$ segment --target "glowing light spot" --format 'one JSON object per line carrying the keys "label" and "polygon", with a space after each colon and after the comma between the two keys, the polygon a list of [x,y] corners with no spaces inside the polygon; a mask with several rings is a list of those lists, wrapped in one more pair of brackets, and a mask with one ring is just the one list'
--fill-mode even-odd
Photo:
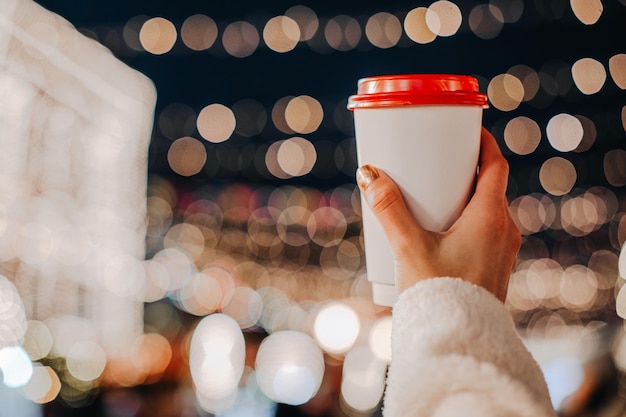
{"label": "glowing light spot", "polygon": [[320,310],[316,317],[314,324],[314,331],[315,337],[321,348],[331,353],[345,353],[351,348],[359,334],[361,326],[359,319],[355,311],[347,305],[342,303],[329,303]]}
{"label": "glowing light spot", "polygon": [[27,398],[36,403],[43,404],[53,401],[59,394],[61,387],[60,379],[54,370],[48,366],[34,366],[33,371],[33,375],[29,382],[21,388],[21,390]]}
{"label": "glowing light spot", "polygon": [[198,116],[197,121],[197,127],[201,136],[208,141],[214,143],[220,143],[229,139],[235,129],[236,123],[235,117],[233,111],[224,105],[215,103],[204,107]]}
{"label": "glowing light spot", "polygon": [[149,16],[139,15],[129,19],[123,27],[122,34],[124,41],[132,50],[140,52],[144,50],[141,44],[139,37],[140,32],[143,25],[149,18]]}
{"label": "glowing light spot", "polygon": [[290,176],[300,176],[308,174],[314,166],[317,159],[317,154],[313,145],[306,139],[299,137],[295,137],[281,142],[276,155],[277,162],[283,172]]}
{"label": "glowing light spot", "polygon": [[568,193],[575,184],[577,177],[576,171],[574,165],[566,159],[559,157],[553,157],[544,162],[540,169],[540,181],[543,188],[552,195],[560,196]]}
{"label": "glowing light spot", "polygon": [[584,133],[583,126],[579,119],[569,114],[561,113],[551,118],[546,128],[546,134],[549,141],[553,148],[562,152],[567,152],[576,149],[583,139]]}
{"label": "glowing light spot", "polygon": [[268,21],[263,30],[263,38],[267,46],[274,51],[281,53],[287,52],[293,50],[296,46],[300,39],[300,29],[296,21],[286,16],[276,16]]}
{"label": "glowing light spot", "polygon": [[239,21],[230,24],[225,28],[222,39],[223,45],[226,51],[231,55],[235,57],[242,58],[252,55],[258,46],[260,41],[259,33],[253,25],[247,22]]}
{"label": "glowing light spot", "polygon": [[369,335],[369,346],[371,350],[378,359],[386,363],[390,363],[392,353],[391,348],[392,316],[385,316],[376,320],[372,325]]}
{"label": "glowing light spot", "polygon": [[419,7],[413,9],[407,13],[404,22],[404,29],[408,37],[415,42],[419,44],[426,44],[432,42],[438,35],[430,29],[426,21],[426,16],[428,9],[424,7]]}
{"label": "glowing light spot", "polygon": [[510,68],[507,73],[519,79],[523,86],[524,94],[522,101],[526,102],[533,99],[537,93],[541,85],[540,79],[538,73],[530,67],[523,65],[517,65]]}
{"label": "glowing light spot", "polygon": [[184,137],[178,139],[172,143],[168,152],[167,157],[168,163],[172,170],[178,174],[185,177],[192,176],[199,173],[203,168],[207,158],[207,153],[203,144],[198,140],[192,137]]}
{"label": "glowing light spot", "polygon": [[163,239],[163,244],[164,248],[179,248],[185,252],[194,260],[199,259],[205,248],[205,240],[204,236],[199,228],[191,224],[185,223],[181,223],[170,228]]}
{"label": "glowing light spot", "polygon": [[315,98],[304,95],[290,99],[285,109],[285,119],[290,129],[298,133],[305,134],[314,132],[322,122],[324,113],[321,104]]}
{"label": "glowing light spot", "polygon": [[315,12],[311,9],[303,5],[297,5],[288,9],[285,13],[286,16],[294,20],[298,24],[300,33],[300,41],[307,41],[313,38],[319,27],[319,20]]}
{"label": "glowing light spot", "polygon": [[560,298],[566,307],[574,311],[584,311],[590,308],[597,297],[598,289],[597,279],[594,272],[581,265],[574,265],[565,269],[562,278],[561,285]]}
{"label": "glowing light spot", "polygon": [[614,149],[606,153],[603,160],[604,173],[607,180],[611,185],[618,187],[626,185],[626,150],[620,149]]}
{"label": "glowing light spot", "polygon": [[245,342],[239,324],[232,318],[223,314],[213,314],[202,319],[193,333],[190,346],[190,365],[191,375],[197,390],[205,397],[216,399],[224,398],[232,394],[236,390],[244,368],[245,354]]}
{"label": "glowing light spot", "polygon": [[306,230],[306,226],[311,213],[307,208],[299,205],[293,205],[283,210],[277,219],[277,225],[276,227],[278,235],[283,242],[292,246],[300,247],[309,244],[310,238]]}
{"label": "glowing light spot", "polygon": [[505,142],[511,151],[520,155],[527,155],[535,151],[541,140],[541,131],[537,123],[533,120],[523,116],[519,116],[509,121],[506,126],[504,132],[504,138]]}
{"label": "glowing light spot", "polygon": [[218,29],[214,20],[207,16],[201,14],[197,14],[189,17],[184,21],[181,30],[181,37],[185,45],[189,48],[196,51],[202,51],[210,48],[216,41],[218,33]]}
{"label": "glowing light spot", "polygon": [[66,361],[66,365],[69,372],[76,378],[82,381],[90,381],[99,378],[103,371],[106,364],[106,356],[104,351],[101,346],[96,343],[88,341],[82,341],[75,344],[71,347],[67,354]]}
{"label": "glowing light spot", "polygon": [[590,25],[594,24],[598,21],[601,16],[603,12],[603,5],[601,0],[570,0],[570,5],[575,15],[580,21],[586,25]]}
{"label": "glowing light spot", "polygon": [[460,10],[456,4],[452,2],[444,0],[440,0],[431,4],[428,8],[426,15],[426,22],[430,30],[439,36],[446,37],[456,34],[462,22],[462,15]]}
{"label": "glowing light spot", "polygon": [[475,35],[483,39],[492,39],[497,37],[500,33],[503,27],[504,19],[502,13],[498,7],[491,5],[478,5],[471,10],[468,20],[470,28]]}
{"label": "glowing light spot", "polygon": [[347,353],[343,366],[343,372],[341,388],[341,394],[343,398],[350,407],[356,410],[363,412],[371,411],[378,406],[383,395],[386,367],[386,363],[382,361],[374,355],[368,347],[364,346],[360,346],[354,348]]}
{"label": "glowing light spot", "polygon": [[236,286],[231,297],[230,302],[223,307],[222,312],[235,319],[242,329],[246,329],[255,327],[259,321],[263,310],[263,305],[262,300],[259,294],[251,288],[246,286]]}
{"label": "glowing light spot", "polygon": [[22,345],[33,361],[38,360],[48,355],[51,350],[53,343],[52,334],[46,325],[42,322],[34,320],[28,321],[28,326],[24,337],[24,341]]}
{"label": "glowing light spot", "polygon": [[398,42],[402,34],[402,25],[397,17],[387,12],[382,12],[372,15],[367,21],[365,29],[365,33],[369,41],[375,46],[382,49],[386,49],[395,46]]}
{"label": "glowing light spot", "polygon": [[613,56],[609,60],[609,70],[615,84],[622,90],[626,89],[626,54],[618,54]]}
{"label": "glowing light spot", "polygon": [[165,54],[171,50],[175,43],[177,38],[177,32],[173,23],[164,18],[158,17],[147,20],[142,26],[139,35],[139,39],[143,48],[150,53],[157,55]]}
{"label": "glowing light spot", "polygon": [[588,95],[597,93],[603,86],[606,80],[607,75],[604,66],[596,60],[591,58],[583,58],[574,63],[571,70],[574,82],[580,91],[585,94]]}
{"label": "glowing light spot", "polygon": [[498,75],[491,80],[488,86],[487,94],[492,105],[502,111],[511,111],[516,109],[524,98],[524,88],[520,80],[516,77],[507,73]]}
{"label": "glowing light spot", "polygon": [[7,347],[0,348],[0,370],[2,370],[3,376],[3,381],[6,386],[14,388],[21,387],[27,384],[33,374],[33,365],[28,355],[22,347],[18,346],[9,346]]}
{"label": "glowing light spot", "polygon": [[576,152],[580,153],[589,150],[594,143],[597,137],[597,130],[593,121],[585,116],[578,115],[574,116],[579,120],[582,126],[584,131],[582,140],[574,150]]}
{"label": "glowing light spot", "polygon": [[324,34],[327,42],[333,49],[341,51],[347,51],[356,47],[361,38],[361,29],[357,20],[349,16],[343,15],[339,15],[329,20],[324,30]]}
{"label": "glowing light spot", "polygon": [[181,288],[191,276],[198,272],[192,260],[187,253],[177,248],[165,248],[153,256],[153,261],[164,267],[167,278],[168,288],[170,290],[175,290]]}
{"label": "glowing light spot", "polygon": [[326,247],[338,245],[344,237],[347,230],[347,222],[345,217],[341,211],[332,207],[320,207],[314,210],[307,223],[307,231],[312,240],[320,246]]}
{"label": "glowing light spot", "polygon": [[16,287],[4,276],[0,275],[0,310],[1,314],[0,319],[0,347],[16,345],[20,344],[27,330],[27,323],[25,315],[24,306]]}
{"label": "glowing light spot", "polygon": [[259,348],[256,358],[257,381],[260,389],[271,399],[275,401],[292,405],[299,405],[306,402],[315,395],[321,384],[325,366],[322,352],[317,346],[312,338],[304,333],[293,331],[278,331],[264,339]]}

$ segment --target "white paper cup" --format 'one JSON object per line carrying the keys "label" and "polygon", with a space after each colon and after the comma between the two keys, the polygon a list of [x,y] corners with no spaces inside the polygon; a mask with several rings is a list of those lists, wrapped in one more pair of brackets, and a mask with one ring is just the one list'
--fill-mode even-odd
{"label": "white paper cup", "polygon": [[[349,98],[348,108],[354,111],[358,164],[370,164],[385,171],[399,186],[409,208],[423,227],[433,231],[444,231],[459,217],[471,194],[476,176],[483,108],[487,107],[487,97],[479,92],[477,79],[469,76],[430,74],[416,74],[372,77],[359,80],[357,94]],[[367,204],[362,201],[363,226],[367,276],[372,285],[374,303],[391,307],[397,299],[394,275],[394,262],[389,243],[382,228]]]}

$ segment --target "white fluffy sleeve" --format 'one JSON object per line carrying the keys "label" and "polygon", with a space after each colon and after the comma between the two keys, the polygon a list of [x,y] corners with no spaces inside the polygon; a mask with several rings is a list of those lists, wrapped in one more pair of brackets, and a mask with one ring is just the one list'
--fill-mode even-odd
{"label": "white fluffy sleeve", "polygon": [[510,417],[534,417],[555,416],[542,372],[521,341],[510,315],[499,300],[486,290],[456,278],[434,278],[419,283],[403,292],[393,309],[392,360],[389,370],[383,412],[384,417],[411,417],[415,416],[442,417]]}

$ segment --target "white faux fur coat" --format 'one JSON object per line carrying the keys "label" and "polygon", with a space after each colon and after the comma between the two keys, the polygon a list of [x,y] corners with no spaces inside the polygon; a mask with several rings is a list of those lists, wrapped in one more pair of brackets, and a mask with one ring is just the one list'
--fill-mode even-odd
{"label": "white faux fur coat", "polygon": [[522,342],[511,318],[501,302],[486,290],[456,278],[434,278],[419,283],[403,292],[393,308],[392,361],[389,370],[383,412],[384,417],[537,417],[556,416],[550,400],[542,372]]}

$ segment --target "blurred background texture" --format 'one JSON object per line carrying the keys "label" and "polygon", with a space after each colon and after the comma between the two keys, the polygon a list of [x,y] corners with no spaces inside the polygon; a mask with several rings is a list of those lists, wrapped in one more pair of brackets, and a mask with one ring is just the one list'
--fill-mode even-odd
{"label": "blurred background texture", "polygon": [[414,73],[454,73],[474,75],[490,101],[482,122],[493,133],[511,166],[507,195],[512,215],[524,236],[518,264],[511,278],[507,304],[523,339],[544,371],[554,406],[561,416],[626,416],[626,289],[626,125],[626,0],[529,0],[347,1],[69,0],[2,0],[0,7],[0,417],[87,416],[214,416],[237,417],[309,416],[352,417],[380,416],[386,369],[390,359],[391,309],[373,305],[365,270],[359,193],[353,178],[357,165],[352,113],[345,108],[359,78],[372,75]]}

